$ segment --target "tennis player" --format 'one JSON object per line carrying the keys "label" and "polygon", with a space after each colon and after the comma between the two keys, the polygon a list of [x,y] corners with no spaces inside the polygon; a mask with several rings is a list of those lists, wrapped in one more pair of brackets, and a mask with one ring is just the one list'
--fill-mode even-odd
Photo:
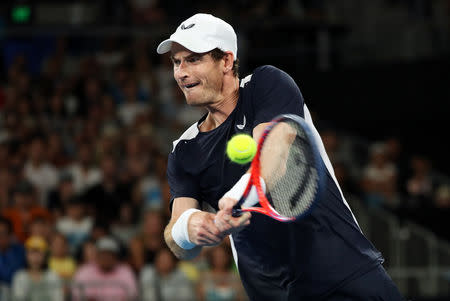
{"label": "tennis player", "polygon": [[159,54],[170,52],[175,78],[189,105],[206,108],[208,113],[190,127],[175,141],[169,157],[167,174],[172,196],[172,217],[165,230],[165,241],[177,257],[184,259],[191,259],[198,255],[202,247],[219,244],[225,236],[230,235],[234,255],[244,287],[251,300],[403,300],[398,290],[382,266],[383,257],[366,238],[361,231],[344,197],[335,177],[333,169],[317,131],[315,137],[319,145],[322,159],[327,169],[327,185],[324,195],[310,215],[294,223],[281,223],[261,214],[246,213],[239,217],[231,217],[231,210],[248,182],[248,165],[240,165],[230,162],[225,155],[226,142],[237,133],[251,133],[256,140],[269,120],[278,115],[288,113],[300,115],[314,128],[313,121],[298,86],[289,75],[273,66],[262,66],[255,69],[252,74],[240,79],[238,75],[237,38],[234,29],[227,22],[208,14],[197,14],[184,21],[168,39],[159,44],[157,50]]}

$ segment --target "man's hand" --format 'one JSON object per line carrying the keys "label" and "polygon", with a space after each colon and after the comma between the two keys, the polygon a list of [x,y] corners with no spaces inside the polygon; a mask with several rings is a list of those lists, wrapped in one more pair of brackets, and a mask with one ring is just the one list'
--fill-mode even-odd
{"label": "man's hand", "polygon": [[190,218],[188,230],[189,240],[193,243],[199,246],[211,246],[219,244],[223,239],[226,235],[214,224],[215,214],[210,213],[201,211],[201,212],[194,212]]}
{"label": "man's hand", "polygon": [[223,197],[223,198],[219,200],[219,210],[215,217],[215,224],[222,234],[226,235],[236,233],[242,230],[246,226],[250,224],[251,213],[247,212],[243,213],[240,217],[232,217],[232,210],[234,206],[238,200],[227,197]]}

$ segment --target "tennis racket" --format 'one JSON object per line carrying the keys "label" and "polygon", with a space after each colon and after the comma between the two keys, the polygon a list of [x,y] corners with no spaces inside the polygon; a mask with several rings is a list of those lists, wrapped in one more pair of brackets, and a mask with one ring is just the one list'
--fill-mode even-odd
{"label": "tennis racket", "polygon": [[[250,179],[242,196],[233,209],[232,215],[236,217],[247,211],[261,213],[282,222],[289,222],[297,220],[309,214],[319,198],[324,186],[325,176],[323,164],[310,127],[303,118],[292,114],[284,114],[274,118],[264,130],[258,142],[258,147],[250,168]],[[250,192],[255,186],[260,206],[255,207],[243,208],[241,206],[245,201]],[[262,190],[260,176],[264,179],[266,186],[266,193]]]}

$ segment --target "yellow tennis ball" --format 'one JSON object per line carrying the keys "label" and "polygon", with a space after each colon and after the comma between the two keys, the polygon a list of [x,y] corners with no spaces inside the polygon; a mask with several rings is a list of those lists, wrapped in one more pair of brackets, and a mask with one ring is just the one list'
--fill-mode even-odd
{"label": "yellow tennis ball", "polygon": [[230,139],[227,144],[226,152],[228,156],[231,161],[240,164],[245,164],[251,162],[256,153],[257,149],[257,145],[254,139],[250,135],[246,134],[237,134]]}

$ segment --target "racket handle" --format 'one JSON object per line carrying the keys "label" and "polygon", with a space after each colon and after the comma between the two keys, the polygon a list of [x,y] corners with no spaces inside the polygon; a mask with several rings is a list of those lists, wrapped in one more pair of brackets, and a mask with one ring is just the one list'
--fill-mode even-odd
{"label": "racket handle", "polygon": [[233,207],[232,212],[232,216],[234,217],[238,217],[242,215],[243,213],[243,212],[240,206],[238,205],[237,205]]}

